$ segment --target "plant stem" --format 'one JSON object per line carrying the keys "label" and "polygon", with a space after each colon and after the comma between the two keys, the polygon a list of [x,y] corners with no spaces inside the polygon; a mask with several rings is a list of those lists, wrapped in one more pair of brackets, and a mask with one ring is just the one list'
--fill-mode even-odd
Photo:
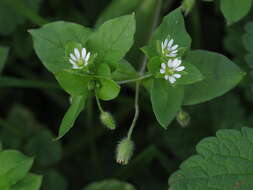
{"label": "plant stem", "polygon": [[99,99],[97,95],[97,91],[95,89],[95,95],[97,104],[99,109],[102,114],[104,111],[100,103]]}
{"label": "plant stem", "polygon": [[149,78],[153,75],[152,74],[149,74],[141,76],[139,78],[131,79],[120,81],[116,82],[119,84],[124,84],[138,81]]}
{"label": "plant stem", "polygon": [[[136,124],[136,122],[139,116],[139,100],[140,84],[140,80],[138,80],[136,81],[135,94],[135,112],[134,117],[132,121],[132,123],[129,129],[127,137],[129,139],[131,139],[132,133],[134,128]],[[162,7],[162,0],[157,0],[157,5],[153,22],[152,28],[150,33],[149,42],[151,37],[151,36],[156,27],[159,20],[160,15]],[[141,77],[145,76],[144,74],[146,67],[147,63],[147,59],[146,55],[143,59],[141,67],[139,73]]]}

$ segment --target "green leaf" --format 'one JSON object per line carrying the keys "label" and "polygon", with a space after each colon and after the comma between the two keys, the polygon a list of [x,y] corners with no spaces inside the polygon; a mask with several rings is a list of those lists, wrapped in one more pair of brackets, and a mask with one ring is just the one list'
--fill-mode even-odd
{"label": "green leaf", "polygon": [[179,47],[190,48],[191,44],[191,39],[185,28],[185,25],[183,16],[180,8],[178,8],[170,13],[165,17],[164,18],[160,26],[156,29],[149,45],[143,48],[144,53],[148,55],[150,57],[158,56],[159,54],[158,49],[157,51],[157,46],[167,38],[169,37],[173,39],[174,39],[174,43],[179,45]]}
{"label": "green leaf", "polygon": [[151,91],[151,97],[152,107],[155,114],[156,118],[161,126],[166,129],[171,122],[175,117],[177,113],[180,109],[182,104],[184,93],[182,88],[178,87],[172,87],[170,83],[164,79],[156,79],[153,81],[153,85]]}
{"label": "green leaf", "polygon": [[139,76],[137,72],[133,66],[127,61],[126,60],[122,60],[118,65],[116,69],[112,74],[112,79],[118,81],[123,80],[127,80],[137,78]]}
{"label": "green leaf", "polygon": [[97,53],[96,62],[99,63],[107,63],[116,68],[116,65],[124,56],[133,44],[133,39],[135,31],[135,20],[134,15],[127,15],[125,16],[119,17],[106,22],[102,25],[92,34],[87,43],[89,48],[93,53]]}
{"label": "green leaf", "polygon": [[98,81],[100,82],[100,86],[97,90],[97,94],[100,99],[107,101],[107,100],[111,100],[117,97],[120,91],[120,87],[117,83],[112,80],[104,78],[102,78]]}
{"label": "green leaf", "polygon": [[39,29],[34,29],[29,31],[33,38],[35,51],[44,65],[49,71],[53,72],[57,72],[61,71],[65,69],[71,69],[71,65],[68,60],[65,56],[65,49],[66,45],[70,42],[74,42],[82,44],[84,47],[87,40],[91,33],[90,29],[84,27],[78,24],[73,23],[69,22],[57,21],[59,22],[54,22],[45,25]]}
{"label": "green leaf", "polygon": [[46,173],[43,174],[43,179],[42,190],[67,190],[68,188],[68,184],[66,180],[60,173],[55,170],[49,169],[51,170],[47,170]]}
{"label": "green leaf", "polygon": [[75,121],[80,113],[84,108],[86,99],[87,98],[87,94],[86,94],[82,96],[72,96],[71,99],[71,105],[68,110],[64,116],[64,117],[61,123],[57,140],[63,137],[73,126],[75,122]]}
{"label": "green leaf", "polygon": [[[23,24],[25,20],[22,13],[26,13],[28,9],[31,12],[35,13],[38,11],[39,7],[40,4],[42,0],[20,0],[16,2],[11,1],[7,0],[1,1],[0,2],[0,35],[7,35],[11,34],[15,30],[18,25]],[[21,9],[25,6],[25,10]],[[18,8],[18,12],[17,10]]]}
{"label": "green leaf", "polygon": [[82,190],[135,190],[135,189],[131,184],[112,179],[108,179],[110,180],[99,181],[101,182],[95,182],[89,185]]}
{"label": "green leaf", "polygon": [[62,71],[54,73],[57,80],[63,89],[70,94],[74,96],[78,96],[85,95],[88,93],[88,85],[92,78],[90,75],[81,74],[77,72],[69,70],[64,70]]}
{"label": "green leaf", "polygon": [[186,61],[190,63],[195,65],[200,71],[204,77],[202,81],[189,85],[185,86],[185,90],[184,105],[191,105],[199,103],[210,100],[214,98],[222,95],[233,88],[240,82],[244,75],[244,74],[234,63],[224,56],[219,54],[206,51],[198,50],[189,52],[186,56]]}
{"label": "green leaf", "polygon": [[42,182],[42,177],[38,175],[31,174],[27,174],[23,179],[9,189],[12,190],[39,190]]}
{"label": "green leaf", "polygon": [[36,163],[42,166],[48,166],[57,163],[61,158],[61,152],[62,154],[61,146],[60,142],[56,141],[52,141],[53,137],[52,133],[48,130],[47,129],[43,129],[32,137],[29,140],[25,147],[26,153],[35,157],[36,157]]}
{"label": "green leaf", "polygon": [[110,78],[111,76],[111,72],[110,67],[106,64],[98,64],[97,67],[97,73],[99,76],[108,77]]}
{"label": "green leaf", "polygon": [[136,7],[140,4],[141,0],[113,0],[103,11],[100,15],[96,23],[96,26],[98,26],[105,22],[106,21],[110,19],[112,19],[116,17],[122,16],[126,14],[128,14],[134,11]]}
{"label": "green leaf", "polygon": [[25,176],[28,171],[31,167],[33,162],[33,158],[30,158],[19,152],[14,150],[7,150],[0,152],[0,189],[3,189],[10,186],[15,184]]}
{"label": "green leaf", "polygon": [[197,154],[182,163],[179,171],[175,172],[169,179],[170,189],[177,190],[226,190],[230,190],[234,189],[239,190],[251,190],[253,187],[253,147],[253,129],[249,128],[242,128],[242,131],[233,130],[229,129],[225,130],[220,130],[216,133],[216,137],[210,137],[203,140],[196,146]]}
{"label": "green leaf", "polygon": [[7,47],[0,46],[0,76],[4,68],[7,58],[9,52],[9,48]]}
{"label": "green leaf", "polygon": [[245,0],[241,1],[235,0],[221,0],[221,10],[226,19],[229,25],[230,24],[234,23],[240,20],[247,15],[251,8],[252,4],[252,0]]}

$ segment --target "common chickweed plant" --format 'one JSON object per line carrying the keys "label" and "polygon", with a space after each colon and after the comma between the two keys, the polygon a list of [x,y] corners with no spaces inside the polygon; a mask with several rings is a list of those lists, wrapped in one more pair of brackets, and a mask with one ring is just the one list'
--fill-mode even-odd
{"label": "common chickweed plant", "polygon": [[[3,149],[0,141],[0,190],[39,190],[45,173],[45,185],[41,186],[43,190],[66,190],[67,186],[62,176],[51,167],[61,160],[61,153],[63,152],[63,159],[68,159],[76,150],[84,147],[83,143],[87,140],[91,150],[91,155],[96,167],[91,169],[90,162],[82,163],[89,176],[88,180],[92,179],[91,175],[101,178],[99,172],[105,168],[106,174],[115,176],[121,180],[127,180],[139,167],[147,169],[147,165],[155,159],[169,173],[173,173],[169,178],[169,190],[253,190],[253,129],[248,127],[240,127],[252,123],[251,109],[248,102],[252,102],[252,84],[242,82],[239,87],[244,89],[244,94],[239,94],[237,98],[233,95],[229,94],[209,105],[200,107],[194,111],[197,105],[222,96],[240,83],[246,74],[241,68],[252,69],[253,33],[252,15],[245,17],[250,11],[252,0],[222,0],[213,2],[225,17],[227,32],[224,44],[226,51],[237,58],[232,61],[224,55],[212,51],[192,49],[192,40],[186,29],[185,18],[189,16],[193,26],[186,25],[194,31],[194,40],[200,40],[201,35],[198,31],[199,11],[194,12],[194,6],[198,6],[199,2],[192,0],[183,0],[180,6],[170,11],[167,15],[160,19],[162,6],[170,7],[173,1],[151,0],[115,0],[106,8],[97,21],[95,27],[90,28],[85,25],[64,21],[47,22],[36,13],[37,8],[32,1],[2,0],[0,4],[0,26],[6,18],[12,21],[3,31],[0,27],[0,35],[6,35],[17,27],[24,19],[5,8],[10,7],[40,27],[33,27],[29,30],[33,43],[33,47],[42,64],[56,80],[69,97],[69,107],[61,121],[57,137],[53,138],[52,132],[36,121],[27,109],[19,105],[13,106],[6,120],[0,118],[0,139],[3,143]],[[134,104],[125,103],[120,109],[133,117],[123,135],[118,135],[113,147],[114,151],[108,151],[104,144],[99,155],[106,152],[111,160],[116,160],[119,170],[111,171],[107,167],[99,165],[95,142],[96,129],[91,114],[95,109],[100,115],[94,119],[104,126],[105,134],[113,137],[123,127],[116,111],[106,108],[116,99],[124,100],[121,91],[126,89],[132,91],[135,96],[129,96],[126,100]],[[74,127],[81,112],[86,110],[89,132],[69,146],[67,142],[63,151],[60,140]],[[83,190],[136,190],[133,185],[114,179],[108,179],[85,186]],[[35,86],[43,89],[48,96],[55,97],[46,90],[51,87],[48,83],[20,80],[13,78],[0,76],[0,86]],[[145,106],[151,108],[160,129],[148,128],[147,133],[141,133],[147,127],[138,123]],[[174,166],[192,154],[192,146],[207,134],[211,131],[217,136],[204,139],[196,145],[196,154],[182,163],[176,172]],[[9,48],[0,46],[0,75],[7,59]],[[139,142],[148,139],[153,142],[139,154]],[[143,171],[141,179],[145,182],[142,189],[154,189]],[[141,35],[139,24],[148,24],[151,19],[151,33],[144,31]],[[35,155],[34,168],[41,174],[29,173],[34,161],[34,158],[12,149],[20,149],[29,155]],[[139,40],[145,36],[149,38],[142,47],[138,48]],[[171,155],[164,154],[158,147],[164,148],[165,143]],[[12,127],[21,124],[29,126],[29,130]],[[26,47],[15,49],[22,57]],[[182,128],[173,128],[171,125],[174,120]],[[210,23],[208,36],[212,35],[212,27]],[[12,38],[22,47],[17,37]],[[247,104],[243,109],[240,101]],[[237,23],[244,18],[246,23]],[[137,135],[136,126],[142,135]],[[206,129],[206,125],[212,125],[211,129]],[[247,66],[240,64],[246,60]],[[250,72],[248,82],[253,77]],[[134,108],[129,113],[127,107]],[[167,135],[159,135],[159,130]],[[3,20],[1,15],[7,15]],[[8,138],[13,133],[14,138]],[[196,120],[200,121],[196,127]],[[81,155],[81,159],[88,155]],[[60,184],[58,188],[54,183]],[[27,73],[20,69],[21,73]],[[190,113],[194,113],[192,118]]]}

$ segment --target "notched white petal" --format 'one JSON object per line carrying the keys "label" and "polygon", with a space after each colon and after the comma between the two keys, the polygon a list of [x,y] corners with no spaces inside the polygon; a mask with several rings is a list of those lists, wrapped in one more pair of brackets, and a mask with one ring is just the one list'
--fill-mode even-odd
{"label": "notched white petal", "polygon": [[76,57],[71,53],[70,52],[70,57],[75,61],[77,61]]}
{"label": "notched white petal", "polygon": [[168,44],[167,46],[169,50],[170,49],[174,42],[174,41],[175,40],[171,39]]}
{"label": "notched white petal", "polygon": [[181,78],[181,74],[173,74],[173,77],[177,78]]}
{"label": "notched white petal", "polygon": [[174,69],[177,71],[182,71],[186,68],[184,66],[181,66]]}
{"label": "notched white petal", "polygon": [[169,75],[165,75],[164,77],[167,81],[169,79]]}
{"label": "notched white petal", "polygon": [[88,52],[85,59],[85,62],[88,62],[89,59],[91,54],[92,53]]}
{"label": "notched white petal", "polygon": [[164,69],[160,69],[160,73],[163,74],[165,73],[165,70]]}
{"label": "notched white petal", "polygon": [[172,76],[169,76],[169,80],[172,84],[175,83],[176,79]]}
{"label": "notched white petal", "polygon": [[164,63],[162,63],[161,66],[164,70],[166,68],[166,64]]}
{"label": "notched white petal", "polygon": [[178,45],[175,45],[171,47],[171,50],[176,50],[178,47]]}
{"label": "notched white petal", "polygon": [[74,52],[77,59],[80,59],[80,53],[77,47],[76,49],[75,47]]}
{"label": "notched white petal", "polygon": [[69,61],[72,65],[76,65],[75,61],[71,59],[69,59]]}
{"label": "notched white petal", "polygon": [[86,55],[86,49],[84,48],[82,48],[82,58],[85,59]]}

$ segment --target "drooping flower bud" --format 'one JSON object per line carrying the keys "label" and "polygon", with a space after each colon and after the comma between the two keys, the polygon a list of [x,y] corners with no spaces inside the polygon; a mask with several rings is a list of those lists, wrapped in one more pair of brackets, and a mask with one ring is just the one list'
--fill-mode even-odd
{"label": "drooping flower bud", "polygon": [[134,150],[134,142],[131,140],[127,138],[123,138],[119,143],[116,150],[117,150],[116,155],[116,159],[117,163],[124,165],[128,164],[129,161],[133,154]]}
{"label": "drooping flower bud", "polygon": [[109,112],[103,112],[105,111],[101,112],[100,117],[101,122],[109,129],[112,130],[114,130],[116,127],[115,121],[113,117]]}
{"label": "drooping flower bud", "polygon": [[177,116],[177,120],[179,124],[183,127],[187,127],[190,122],[190,115],[186,112],[182,110],[179,112],[178,112]]}
{"label": "drooping flower bud", "polygon": [[193,8],[196,2],[196,0],[183,0],[182,7],[182,8],[185,13],[185,15],[188,15],[189,13]]}

